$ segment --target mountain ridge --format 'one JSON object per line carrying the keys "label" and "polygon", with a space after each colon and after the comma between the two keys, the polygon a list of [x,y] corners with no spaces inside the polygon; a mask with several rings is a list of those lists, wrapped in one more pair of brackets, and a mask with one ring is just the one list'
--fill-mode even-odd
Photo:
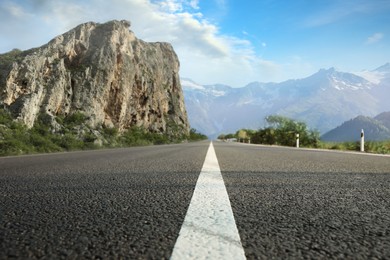
{"label": "mountain ridge", "polygon": [[[390,110],[390,105],[386,98],[386,94],[390,92],[390,68],[386,64],[372,71],[364,71],[364,77],[360,74],[339,71],[335,68],[323,69],[305,78],[299,79],[293,79],[278,83],[272,83],[252,82],[240,88],[225,86],[224,94],[213,92],[216,85],[201,85],[191,81],[198,87],[194,90],[187,86],[188,79],[184,79],[183,84],[184,95],[191,125],[203,132],[212,139],[222,133],[234,132],[241,128],[258,128],[264,126],[264,118],[271,114],[278,114],[307,122],[310,127],[318,129],[321,133],[325,133],[347,120],[361,114],[374,116],[381,112]],[[208,125],[204,126],[207,121]]]}
{"label": "mountain ridge", "polygon": [[364,132],[365,140],[370,141],[377,141],[390,140],[390,128],[386,127],[390,124],[390,112],[384,112],[374,118],[360,115],[354,118],[343,123],[339,126],[335,128],[321,136],[321,140],[326,141],[340,142],[353,141],[360,141],[361,128]]}

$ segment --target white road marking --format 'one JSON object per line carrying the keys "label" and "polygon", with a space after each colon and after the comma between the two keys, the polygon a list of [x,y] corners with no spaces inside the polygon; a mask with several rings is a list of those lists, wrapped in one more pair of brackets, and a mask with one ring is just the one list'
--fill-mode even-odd
{"label": "white road marking", "polygon": [[202,170],[200,174],[185,218],[171,256],[171,260],[194,259],[246,259],[234,218],[229,199],[220,170],[214,148],[212,142],[210,144]]}

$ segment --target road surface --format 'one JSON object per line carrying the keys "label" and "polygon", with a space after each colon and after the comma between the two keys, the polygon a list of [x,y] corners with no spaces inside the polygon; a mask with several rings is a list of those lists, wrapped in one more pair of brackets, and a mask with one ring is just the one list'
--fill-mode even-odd
{"label": "road surface", "polygon": [[[205,159],[210,147],[210,141],[186,144],[145,147],[0,158],[0,259],[17,258],[61,258],[65,259],[88,258],[169,259],[177,247],[176,242],[185,236],[183,230],[196,196],[205,163]],[[233,143],[213,142],[214,148],[220,171],[227,194],[229,209],[233,216],[231,223],[236,225],[235,245],[242,247],[243,256],[249,259],[292,258],[390,258],[390,157],[249,145]],[[202,228],[204,234],[216,235]]]}

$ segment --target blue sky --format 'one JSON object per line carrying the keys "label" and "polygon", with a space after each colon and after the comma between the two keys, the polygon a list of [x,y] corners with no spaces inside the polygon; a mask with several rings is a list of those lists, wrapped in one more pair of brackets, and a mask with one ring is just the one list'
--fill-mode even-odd
{"label": "blue sky", "polygon": [[252,1],[238,0],[40,0],[1,0],[0,5],[0,54],[15,48],[26,49],[39,46],[81,23],[89,21],[103,22],[114,19],[126,19],[131,21],[132,25],[130,29],[134,31],[137,37],[147,41],[166,41],[172,43],[179,57],[181,64],[180,76],[190,78],[201,84],[221,83],[239,87],[253,81],[267,82],[271,81],[278,82],[289,79],[306,77],[322,68],[335,67],[343,71],[357,71],[374,69],[390,61],[390,0],[258,0]]}

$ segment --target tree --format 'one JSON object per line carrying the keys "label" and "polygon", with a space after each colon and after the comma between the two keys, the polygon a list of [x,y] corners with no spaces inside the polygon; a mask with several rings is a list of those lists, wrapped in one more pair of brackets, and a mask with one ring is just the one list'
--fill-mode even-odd
{"label": "tree", "polygon": [[237,134],[237,136],[239,140],[239,142],[245,142],[245,139],[246,141],[248,136],[247,133],[244,129],[240,129],[242,130],[238,130],[236,136]]}
{"label": "tree", "polygon": [[306,123],[298,121],[295,121],[289,118],[277,115],[272,115],[265,118],[268,125],[268,127],[260,130],[254,134],[252,139],[254,143],[272,144],[276,144],[290,146],[295,146],[296,138],[296,134],[299,134],[300,138],[300,144],[303,146],[317,147],[319,143],[319,131],[308,130]]}
{"label": "tree", "polygon": [[225,139],[231,139],[236,138],[236,135],[231,133],[226,135],[225,134]]}
{"label": "tree", "polygon": [[224,134],[221,134],[216,138],[220,140],[225,140],[225,135]]}
{"label": "tree", "polygon": [[207,136],[203,134],[198,132],[196,129],[192,128],[190,130],[189,140],[192,141],[196,141],[205,140],[209,138]]}
{"label": "tree", "polygon": [[270,128],[266,128],[264,129],[260,129],[259,131],[255,132],[251,139],[253,143],[263,144],[267,144],[271,145],[276,144],[276,140],[275,129]]}

